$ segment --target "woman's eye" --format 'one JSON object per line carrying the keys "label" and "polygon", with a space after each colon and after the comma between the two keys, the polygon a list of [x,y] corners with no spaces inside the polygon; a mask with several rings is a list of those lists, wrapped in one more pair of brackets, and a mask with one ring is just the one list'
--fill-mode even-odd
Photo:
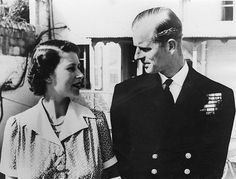
{"label": "woman's eye", "polygon": [[70,67],[66,70],[71,71],[75,71],[75,67]]}
{"label": "woman's eye", "polygon": [[80,64],[76,67],[83,73],[84,71],[83,66]]}

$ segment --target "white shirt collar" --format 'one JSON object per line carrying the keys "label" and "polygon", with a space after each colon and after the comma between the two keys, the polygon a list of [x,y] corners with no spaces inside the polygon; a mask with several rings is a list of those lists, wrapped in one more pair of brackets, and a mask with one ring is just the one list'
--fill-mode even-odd
{"label": "white shirt collar", "polygon": [[[189,68],[186,62],[185,62],[183,67],[171,78],[173,81],[173,83],[177,84],[178,86],[182,87],[185,79],[186,79],[189,69]],[[162,85],[166,80],[167,79],[168,79],[167,77],[160,73],[159,74],[160,76],[162,81]]]}
{"label": "white shirt collar", "polygon": [[68,137],[76,132],[86,128],[88,128],[88,126],[84,118],[85,117],[91,118],[95,118],[95,116],[92,111],[88,108],[72,101],[70,103],[67,112],[65,116],[65,120],[63,125],[60,137],[60,139],[58,138],[52,128],[45,111],[42,105],[42,99],[40,99],[38,103],[35,106],[16,116],[16,118],[20,118],[20,119],[22,126],[26,125],[29,128],[33,130],[39,134],[44,138],[48,140],[58,144],[61,145],[61,141]]}

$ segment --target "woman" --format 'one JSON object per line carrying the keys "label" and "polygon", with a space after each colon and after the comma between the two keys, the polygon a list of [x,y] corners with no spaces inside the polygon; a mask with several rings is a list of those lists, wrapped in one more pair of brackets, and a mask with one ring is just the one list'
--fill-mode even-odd
{"label": "woman", "polygon": [[30,90],[36,95],[42,96],[37,105],[17,115],[10,118],[7,122],[5,129],[1,161],[1,172],[5,174],[7,178],[31,179],[38,178],[46,178],[50,179],[57,178],[85,178],[98,179],[103,177],[106,170],[106,176],[110,178],[118,176],[115,165],[117,161],[112,151],[111,140],[107,123],[103,113],[95,110],[92,110],[74,102],[70,99],[79,95],[83,77],[80,67],[80,63],[77,54],[77,46],[70,42],[59,40],[52,40],[40,44],[35,50],[33,54],[33,63],[28,76],[28,81],[30,85]]}

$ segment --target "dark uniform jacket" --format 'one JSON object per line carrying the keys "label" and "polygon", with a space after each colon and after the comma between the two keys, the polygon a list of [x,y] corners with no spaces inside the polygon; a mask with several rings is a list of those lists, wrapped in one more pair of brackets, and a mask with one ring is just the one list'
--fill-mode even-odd
{"label": "dark uniform jacket", "polygon": [[189,67],[189,71],[177,100],[173,107],[167,107],[159,74],[145,74],[128,80],[116,85],[113,97],[111,109],[111,120],[114,146],[114,150],[117,156],[120,173],[123,179],[176,178],[197,178],[218,179],[222,176],[232,129],[235,111],[234,97],[231,89],[211,80],[195,71],[193,68]]}

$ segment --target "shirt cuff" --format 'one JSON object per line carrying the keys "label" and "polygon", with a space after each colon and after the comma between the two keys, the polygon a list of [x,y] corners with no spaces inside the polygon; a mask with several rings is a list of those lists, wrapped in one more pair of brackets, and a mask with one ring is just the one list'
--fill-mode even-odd
{"label": "shirt cuff", "polygon": [[116,163],[117,163],[117,158],[115,156],[113,157],[107,161],[103,163],[103,168],[105,169],[110,167]]}

